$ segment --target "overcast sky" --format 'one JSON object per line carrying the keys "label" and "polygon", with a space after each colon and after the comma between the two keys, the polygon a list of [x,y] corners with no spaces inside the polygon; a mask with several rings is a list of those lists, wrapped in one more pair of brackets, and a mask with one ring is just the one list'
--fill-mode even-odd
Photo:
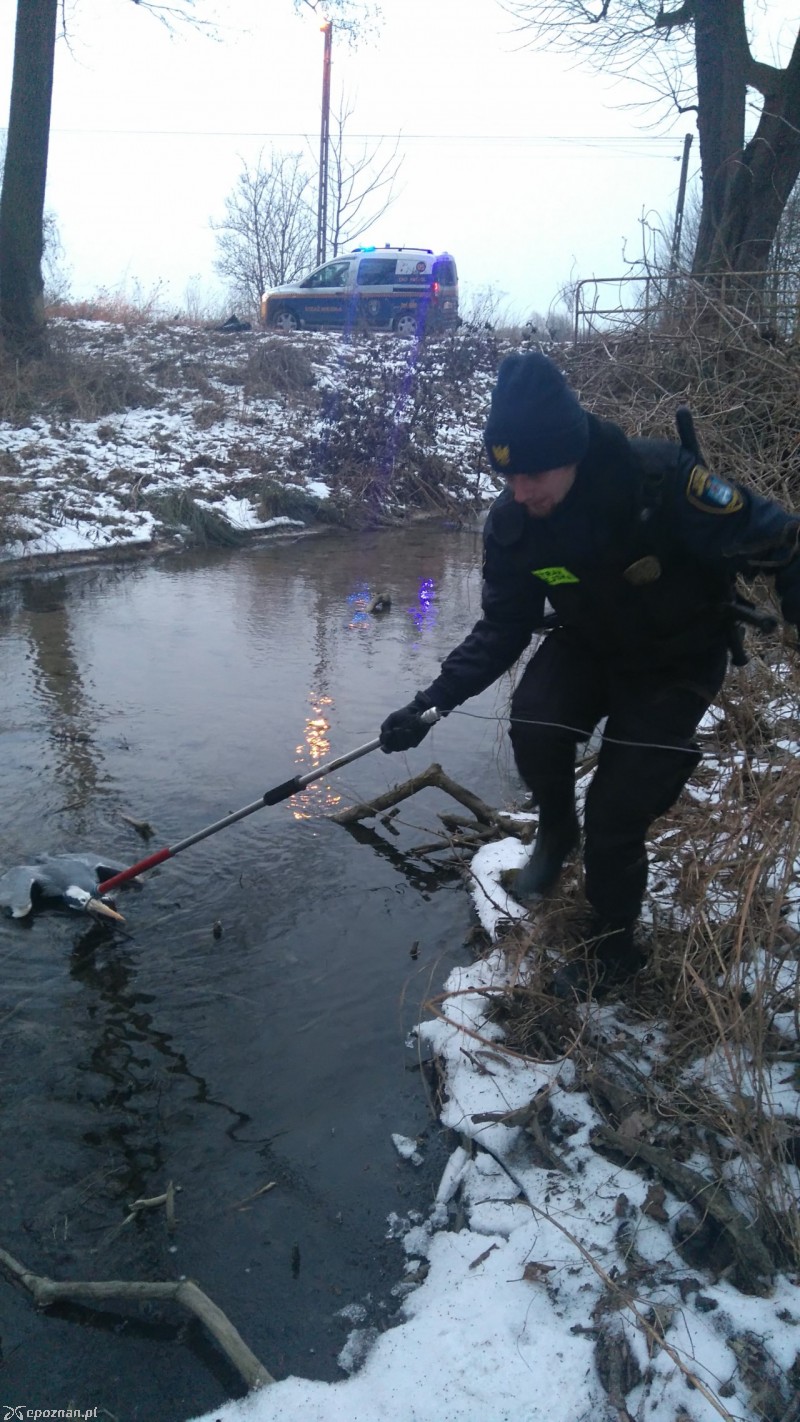
{"label": "overcast sky", "polygon": [[[490,287],[505,294],[508,311],[521,318],[546,310],[565,281],[620,274],[642,248],[642,219],[670,226],[676,200],[684,133],[693,129],[691,114],[652,130],[652,118],[619,106],[634,95],[559,56],[530,50],[497,0],[382,0],[383,24],[374,38],[353,52],[334,35],[333,96],[344,86],[354,106],[351,134],[399,136],[403,161],[395,204],[361,241],[429,246],[456,255],[464,298]],[[244,157],[252,163],[264,147],[305,152],[312,167],[318,153],[323,42],[318,18],[295,14],[290,0],[197,0],[197,13],[217,19],[215,36],[181,24],[172,33],[131,0],[67,0],[68,43],[58,41],[47,201],[58,222],[74,296],[88,296],[101,287],[160,294],[165,305],[222,302],[210,219],[220,217]],[[0,0],[0,102],[7,115],[13,47],[15,0]],[[692,171],[700,158],[694,143]]]}

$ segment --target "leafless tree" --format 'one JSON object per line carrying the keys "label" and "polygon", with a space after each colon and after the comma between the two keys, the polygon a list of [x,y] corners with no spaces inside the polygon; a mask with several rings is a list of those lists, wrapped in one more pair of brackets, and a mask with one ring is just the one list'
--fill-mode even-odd
{"label": "leafless tree", "polygon": [[296,279],[313,265],[316,235],[316,224],[311,177],[303,169],[301,155],[273,152],[267,157],[262,153],[253,169],[244,163],[233,192],[225,199],[226,215],[222,221],[213,223],[219,254],[215,262],[216,269],[225,278],[233,296],[251,310],[258,310],[261,295],[266,289]]}
{"label": "leafless tree", "polygon": [[[42,257],[43,297],[46,306],[67,299],[69,292],[69,276],[64,264],[64,249],[55,212],[44,210],[42,227],[43,245]],[[4,173],[6,140],[4,132],[0,137],[0,192],[2,187]]]}
{"label": "leafless tree", "polygon": [[[699,132],[703,201],[692,270],[699,275],[711,272],[761,273],[766,269],[782,213],[800,173],[800,32],[795,35],[789,62],[783,68],[755,59],[748,29],[748,0],[676,0],[670,9],[665,0],[504,0],[504,8],[520,21],[521,30],[531,32],[533,42],[570,52],[585,51],[591,63],[606,73],[638,78],[659,98],[681,113],[695,108]],[[753,134],[748,138],[748,109],[755,95],[760,96],[760,113]],[[764,19],[778,18],[776,6],[765,0],[759,5]]]}
{"label": "leafless tree", "polygon": [[398,155],[399,138],[389,152],[383,153],[381,142],[370,148],[365,139],[360,150],[352,153],[347,145],[346,126],[354,110],[342,94],[334,117],[330,141],[328,207],[328,245],[334,257],[344,245],[349,245],[381,219],[394,200],[394,185],[403,161]]}
{"label": "leafless tree", "polygon": [[[6,158],[0,205],[0,339],[19,356],[36,356],[43,350],[45,329],[42,268],[44,199],[49,152],[50,118],[56,41],[60,9],[59,0],[17,0],[17,18]],[[338,16],[343,32],[355,38],[377,14],[377,7],[364,0],[329,0],[326,10]],[[167,25],[190,18],[195,25],[203,23],[194,10],[194,0],[133,0],[141,9],[148,10]],[[304,6],[321,13],[321,0],[294,0],[295,9]]]}
{"label": "leafless tree", "polygon": [[325,20],[333,20],[338,34],[346,36],[350,44],[354,45],[378,26],[381,14],[380,5],[369,0],[293,0],[295,10],[299,13],[307,9],[318,15]]}
{"label": "leafless tree", "polygon": [[[274,152],[267,156],[262,153],[253,168],[244,163],[233,192],[226,198],[226,216],[211,226],[217,235],[218,256],[214,266],[225,279],[233,298],[251,311],[257,311],[262,292],[272,287],[296,280],[314,265],[316,234],[316,179],[303,166],[302,155]],[[370,149],[366,144],[352,157],[347,146],[346,124],[353,111],[342,98],[335,117],[329,169],[328,245],[333,255],[359,237],[385,213],[393,200],[393,186],[402,161],[397,156],[397,143],[381,162],[380,144]]]}
{"label": "leafless tree", "polygon": [[[56,42],[60,9],[59,0],[18,0],[11,95],[4,172],[0,200],[0,339],[19,357],[35,357],[43,352],[45,327],[42,261],[44,246],[44,201],[49,151],[50,118]],[[194,0],[179,0],[174,5],[153,0],[133,0],[168,24],[174,19],[191,17]]]}
{"label": "leafless tree", "polygon": [[797,285],[800,285],[800,182],[794,188],[784,210],[773,247],[770,266],[778,270],[791,270],[797,272]]}
{"label": "leafless tree", "polygon": [[58,0],[18,0],[11,98],[0,209],[0,333],[18,355],[37,355],[41,349],[44,330],[44,308],[42,267],[44,204],[47,166]]}
{"label": "leafless tree", "polygon": [[[768,259],[764,286],[751,306],[762,327],[788,337],[797,331],[800,318],[800,181],[792,191],[782,213]],[[695,248],[701,220],[702,206],[700,194],[693,190],[688,196],[682,220],[682,245],[676,262],[671,235],[664,230],[652,231],[652,261],[639,262],[637,274],[650,275],[656,279],[656,288],[667,292],[680,290],[680,281],[692,265],[680,260],[682,251],[691,253]]]}

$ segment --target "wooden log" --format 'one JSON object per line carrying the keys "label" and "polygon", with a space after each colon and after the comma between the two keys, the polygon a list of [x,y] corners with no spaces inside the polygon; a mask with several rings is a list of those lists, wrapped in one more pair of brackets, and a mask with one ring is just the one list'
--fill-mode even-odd
{"label": "wooden log", "polygon": [[94,1302],[111,1298],[134,1300],[160,1300],[179,1303],[203,1323],[250,1389],[259,1388],[276,1381],[247,1346],[236,1329],[221,1309],[192,1281],[159,1282],[127,1281],[70,1281],[58,1282],[33,1273],[6,1251],[0,1248],[0,1266],[29,1292],[38,1306],[43,1307],[67,1300],[83,1300]]}
{"label": "wooden log", "polygon": [[466,807],[482,825],[495,825],[498,819],[498,812],[484,803],[480,798],[451,779],[438,764],[434,763],[425,770],[369,801],[339,811],[328,817],[336,823],[348,825],[376,815],[425,788],[439,788]]}

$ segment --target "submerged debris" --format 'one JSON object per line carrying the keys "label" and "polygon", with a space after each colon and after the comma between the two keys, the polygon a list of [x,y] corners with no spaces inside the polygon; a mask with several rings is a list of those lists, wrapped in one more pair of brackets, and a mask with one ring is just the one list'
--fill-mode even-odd
{"label": "submerged debris", "polygon": [[120,818],[127,824],[133,828],[140,837],[146,841],[153,837],[155,832],[153,827],[150,822],[144,819],[137,818],[124,812],[120,812]]}

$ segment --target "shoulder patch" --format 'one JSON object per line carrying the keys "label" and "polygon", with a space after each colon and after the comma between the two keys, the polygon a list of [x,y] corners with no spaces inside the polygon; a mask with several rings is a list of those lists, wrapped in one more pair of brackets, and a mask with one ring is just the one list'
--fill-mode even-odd
{"label": "shoulder patch", "polygon": [[538,578],[550,586],[555,586],[565,584],[574,584],[579,582],[579,578],[564,567],[548,567],[532,570],[532,575]]}
{"label": "shoulder patch", "polygon": [[731,514],[743,508],[743,497],[736,487],[715,475],[701,465],[695,465],[691,471],[686,488],[686,498],[691,505],[704,511],[719,514]]}

